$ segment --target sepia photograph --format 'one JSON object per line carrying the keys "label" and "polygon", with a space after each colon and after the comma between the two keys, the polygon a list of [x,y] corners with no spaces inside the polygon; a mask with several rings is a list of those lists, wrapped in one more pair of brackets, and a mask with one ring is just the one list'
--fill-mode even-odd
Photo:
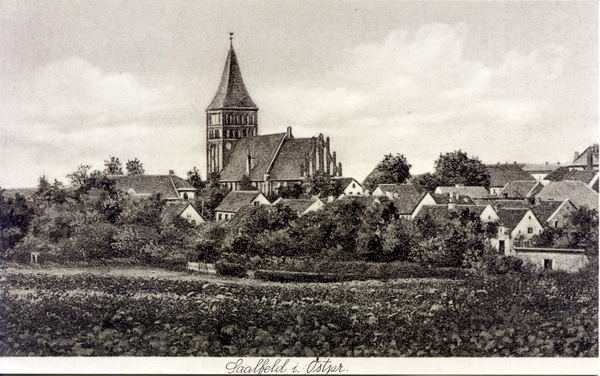
{"label": "sepia photograph", "polygon": [[598,373],[599,112],[598,1],[461,1],[157,0],[57,1],[0,1],[0,373],[41,373],[398,374],[480,373],[593,374]]}

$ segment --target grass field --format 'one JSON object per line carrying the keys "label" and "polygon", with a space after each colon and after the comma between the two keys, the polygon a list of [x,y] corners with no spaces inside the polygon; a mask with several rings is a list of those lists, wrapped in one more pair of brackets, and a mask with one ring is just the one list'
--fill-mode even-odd
{"label": "grass field", "polygon": [[467,280],[419,279],[333,283],[284,284],[233,278],[226,279],[157,269],[3,269],[0,281],[0,355],[7,356],[383,356],[541,356],[598,357],[598,307],[597,280],[586,280],[583,275],[473,277]]}

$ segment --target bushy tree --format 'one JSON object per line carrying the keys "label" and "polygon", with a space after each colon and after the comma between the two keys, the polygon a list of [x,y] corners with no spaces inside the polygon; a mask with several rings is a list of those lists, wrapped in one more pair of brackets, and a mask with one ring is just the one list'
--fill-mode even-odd
{"label": "bushy tree", "polygon": [[367,177],[363,182],[363,187],[372,191],[380,184],[400,184],[405,182],[411,177],[410,172],[411,165],[407,161],[403,154],[399,154],[393,155],[393,154],[384,155],[384,158]]}
{"label": "bushy tree", "polygon": [[110,156],[109,160],[104,160],[105,170],[104,168],[104,173],[108,175],[123,175],[122,166],[121,162],[120,162],[118,157]]}
{"label": "bushy tree", "polygon": [[486,171],[485,165],[477,159],[469,158],[466,152],[459,150],[454,152],[441,155],[435,163],[435,172],[433,175],[436,184],[440,186],[450,186],[460,184],[467,186],[483,186],[489,189],[489,175]]}
{"label": "bushy tree", "polygon": [[304,190],[306,195],[309,197],[317,196],[321,198],[326,198],[330,196],[336,197],[342,194],[344,187],[341,186],[341,182],[337,179],[333,179],[330,175],[325,172],[321,171],[317,171],[305,181]]}
{"label": "bushy tree", "polygon": [[187,180],[197,191],[198,192],[205,187],[206,183],[206,182],[202,180],[200,172],[197,168],[198,167],[194,167],[192,171],[188,171],[187,174]]}
{"label": "bushy tree", "polygon": [[129,160],[126,164],[127,175],[141,175],[145,173],[145,171],[143,167],[143,164],[136,158],[133,160]]}
{"label": "bushy tree", "polygon": [[34,210],[22,195],[17,193],[14,198],[4,198],[4,190],[0,189],[0,257],[5,257],[6,251],[17,245],[26,235],[31,221],[34,215]]}

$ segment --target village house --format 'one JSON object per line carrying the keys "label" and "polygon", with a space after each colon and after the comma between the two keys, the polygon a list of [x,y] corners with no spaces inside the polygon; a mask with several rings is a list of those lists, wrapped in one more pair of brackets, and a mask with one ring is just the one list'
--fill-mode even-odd
{"label": "village house", "polygon": [[580,181],[568,180],[564,180],[562,181],[552,182],[545,187],[536,195],[536,199],[540,201],[547,201],[552,200],[561,202],[568,199],[578,208],[586,206],[590,209],[594,209],[598,210],[599,206],[599,197],[598,193],[586,184]]}
{"label": "village house", "polygon": [[514,246],[523,244],[535,236],[541,234],[544,228],[542,224],[535,214],[532,209],[524,208],[502,208],[497,210],[499,221],[498,234],[497,239],[491,239],[491,244],[497,249],[499,254],[507,256],[515,256]]}
{"label": "village house", "polygon": [[524,171],[521,166],[516,164],[506,164],[486,165],[486,171],[489,175],[490,187],[490,194],[497,197],[501,191],[509,182],[516,181],[535,181],[536,179],[530,174]]}
{"label": "village house", "polygon": [[546,177],[558,169],[562,167],[560,163],[561,162],[553,163],[546,162],[542,164],[531,163],[527,163],[523,165],[522,169],[533,176],[535,180],[543,184],[543,185],[547,185],[551,180],[546,180]]}
{"label": "village house", "polygon": [[396,209],[396,213],[399,217],[405,219],[412,219],[412,215],[420,202],[427,193],[420,194],[420,193],[404,193],[400,195],[394,195],[392,201]]}
{"label": "village house", "polygon": [[542,248],[520,247],[514,247],[514,254],[515,256],[532,265],[538,270],[556,270],[570,272],[576,272],[583,268],[589,264],[589,258],[585,255],[585,251],[581,249]]}
{"label": "village house", "polygon": [[379,184],[376,188],[372,193],[373,196],[386,196],[391,199],[401,198],[410,195],[417,195],[421,196],[415,186],[411,183],[404,183],[402,184]]}
{"label": "village house", "polygon": [[349,177],[333,177],[331,182],[339,184],[342,189],[342,194],[349,196],[361,196],[365,195],[365,191],[362,185],[356,179]]}
{"label": "village house", "polygon": [[169,175],[109,175],[108,178],[115,181],[115,185],[116,189],[120,190],[134,197],[145,198],[156,197],[158,194],[162,200],[191,200],[195,199],[195,194],[196,190],[190,183],[174,174],[174,171],[170,171]]}
{"label": "village house", "polygon": [[563,228],[568,222],[569,215],[577,209],[575,205],[568,199],[563,200],[565,201],[541,201],[537,203],[532,208],[537,217],[542,223],[544,227]]}
{"label": "village house", "polygon": [[331,150],[329,137],[325,138],[321,133],[318,137],[304,138],[295,138],[292,133],[292,127],[287,127],[287,132],[267,135],[259,135],[258,120],[258,108],[250,96],[242,79],[241,71],[232,45],[230,45],[221,81],[216,94],[206,111],[207,163],[207,172],[219,174],[221,183],[234,191],[241,189],[241,183],[244,176],[248,178],[253,186],[267,195],[276,192],[279,188],[301,183],[319,171],[333,177],[342,177],[342,165],[336,159],[336,153]]}
{"label": "village house", "polygon": [[287,199],[279,198],[271,205],[275,206],[279,205],[288,207],[299,216],[305,215],[310,212],[314,212],[322,209],[326,205],[319,199],[315,200],[307,199]]}
{"label": "village house", "polygon": [[507,183],[503,189],[499,192],[498,196],[507,199],[524,199],[528,198],[533,197],[542,190],[544,186],[541,182],[537,181],[512,181]]}
{"label": "village house", "polygon": [[176,217],[180,217],[188,222],[193,225],[197,225],[201,224],[206,223],[205,219],[202,216],[190,202],[184,201],[168,201],[163,211],[162,216],[162,223],[172,223]]}
{"label": "village house", "polygon": [[471,198],[467,196],[455,194],[439,194],[426,192],[423,196],[411,214],[411,219],[415,219],[419,214],[419,213],[424,206],[432,206],[443,205],[449,208],[453,208],[458,205],[476,205]]}
{"label": "village house", "polygon": [[225,220],[229,220],[243,208],[251,206],[272,205],[261,191],[255,190],[250,191],[231,191],[223,200],[215,210],[215,218],[220,221]]}
{"label": "village house", "polygon": [[457,194],[467,196],[473,199],[480,198],[484,198],[489,196],[489,192],[485,187],[479,186],[466,186],[458,184],[454,186],[440,186],[436,188],[435,193],[438,194]]}

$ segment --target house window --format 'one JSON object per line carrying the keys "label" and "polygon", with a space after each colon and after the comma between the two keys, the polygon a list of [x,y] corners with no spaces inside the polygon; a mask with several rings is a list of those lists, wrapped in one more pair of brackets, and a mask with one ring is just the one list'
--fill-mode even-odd
{"label": "house window", "polygon": [[191,213],[186,213],[186,217],[187,219],[191,219]]}
{"label": "house window", "polygon": [[259,206],[260,203],[257,201],[256,201],[252,204],[256,207]]}
{"label": "house window", "polygon": [[222,215],[220,212],[218,215],[218,219],[220,220],[224,219],[222,217]]}
{"label": "house window", "polygon": [[559,222],[560,221],[556,220],[554,222],[554,227],[557,228],[558,228]]}
{"label": "house window", "polygon": [[544,259],[543,263],[544,269],[552,270],[552,259]]}
{"label": "house window", "polygon": [[352,188],[355,188],[356,187],[355,183],[352,183]]}
{"label": "house window", "polygon": [[505,241],[503,240],[499,240],[499,249],[498,247],[499,254],[504,254],[505,250]]}
{"label": "house window", "polygon": [[531,220],[531,216],[529,216],[530,221]]}
{"label": "house window", "polygon": [[188,200],[188,194],[186,193],[183,194],[183,199],[186,200]]}
{"label": "house window", "polygon": [[532,227],[528,227],[527,232],[529,234],[533,233],[533,228]]}

